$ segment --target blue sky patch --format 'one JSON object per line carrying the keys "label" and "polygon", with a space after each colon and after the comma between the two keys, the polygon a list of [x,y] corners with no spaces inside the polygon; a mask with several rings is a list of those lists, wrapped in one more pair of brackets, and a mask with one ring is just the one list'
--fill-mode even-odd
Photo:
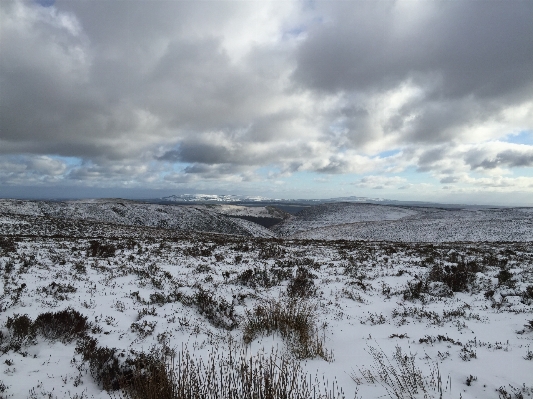
{"label": "blue sky patch", "polygon": [[506,142],[518,144],[522,144],[533,145],[533,131],[521,131],[520,133],[516,134],[508,135],[505,140]]}
{"label": "blue sky patch", "polygon": [[396,150],[392,150],[384,151],[378,154],[378,157],[381,158],[385,158],[393,156],[398,154],[402,151],[399,149],[394,149]]}

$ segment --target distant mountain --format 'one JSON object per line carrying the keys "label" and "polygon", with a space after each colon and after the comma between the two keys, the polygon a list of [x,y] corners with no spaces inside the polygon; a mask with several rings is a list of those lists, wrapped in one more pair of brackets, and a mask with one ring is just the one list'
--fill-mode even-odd
{"label": "distant mountain", "polygon": [[184,194],[182,195],[173,195],[165,197],[160,198],[161,201],[169,202],[192,203],[210,202],[223,203],[246,202],[261,202],[276,201],[271,199],[259,196],[251,196],[229,195],[205,194]]}
{"label": "distant mountain", "polygon": [[377,198],[353,196],[328,198],[324,199],[275,199],[259,196],[228,195],[208,194],[184,194],[182,195],[173,195],[156,199],[146,200],[146,202],[157,203],[207,204],[211,203],[226,204],[244,204],[256,206],[261,205],[274,205],[283,208],[281,205],[299,206],[306,207],[330,203],[362,203],[386,205],[401,206],[456,209],[507,208],[503,206],[480,205],[468,204],[450,204],[434,202],[420,201],[410,201],[394,200],[382,198]]}
{"label": "distant mountain", "polygon": [[210,194],[184,194],[180,195],[173,195],[160,198],[159,201],[167,202],[190,203],[287,203],[310,204],[316,205],[316,204],[332,202],[376,202],[376,203],[391,202],[389,200],[378,198],[359,197],[355,196],[333,198],[327,199],[275,199],[259,196],[228,195]]}

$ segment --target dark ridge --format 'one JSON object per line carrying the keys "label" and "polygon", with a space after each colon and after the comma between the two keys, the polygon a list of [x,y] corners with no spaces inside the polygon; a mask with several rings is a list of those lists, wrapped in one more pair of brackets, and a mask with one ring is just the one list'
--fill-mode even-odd
{"label": "dark ridge", "polygon": [[279,218],[258,217],[250,216],[242,216],[228,215],[229,217],[234,218],[238,218],[253,222],[267,228],[271,227],[283,221],[285,219]]}

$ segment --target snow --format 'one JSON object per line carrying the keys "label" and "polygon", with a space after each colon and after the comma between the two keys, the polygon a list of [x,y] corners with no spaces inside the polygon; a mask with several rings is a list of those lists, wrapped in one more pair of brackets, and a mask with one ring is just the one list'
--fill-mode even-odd
{"label": "snow", "polygon": [[161,198],[161,200],[165,201],[174,202],[225,202],[223,203],[232,202],[240,202],[244,201],[249,202],[253,202],[270,201],[270,199],[264,197],[258,196],[251,196],[229,195],[207,194],[185,194],[181,195],[173,195]]}
{"label": "snow", "polygon": [[332,204],[325,204],[312,207],[301,212],[296,216],[277,226],[275,230],[283,236],[291,236],[298,233],[322,228],[360,222],[370,222],[402,219],[406,217],[418,214],[418,212],[413,210],[390,206],[385,206],[369,204],[347,203],[336,203]]}
{"label": "snow", "polygon": [[[8,318],[26,314],[34,321],[39,314],[72,308],[86,316],[98,329],[89,333],[102,346],[124,350],[145,351],[164,342],[177,349],[184,345],[199,356],[206,356],[210,350],[229,351],[230,342],[243,344],[242,330],[248,311],[268,300],[287,302],[288,277],[272,285],[244,284],[240,277],[246,270],[266,270],[271,278],[275,270],[289,270],[293,276],[299,263],[315,275],[316,294],[304,300],[316,307],[316,324],[325,338],[325,347],[333,352],[333,362],[319,358],[300,360],[304,371],[342,386],[347,398],[390,397],[382,384],[368,381],[360,374],[374,365],[373,349],[381,351],[391,359],[398,345],[406,355],[412,353],[428,384],[435,381],[436,366],[442,378],[443,398],[499,398],[498,388],[521,389],[525,398],[533,396],[533,360],[527,360],[528,350],[533,349],[533,329],[523,326],[533,319],[533,298],[527,297],[527,287],[533,287],[533,255],[531,213],[522,209],[461,211],[431,210],[362,204],[329,205],[300,218],[291,238],[279,239],[271,231],[244,219],[231,219],[234,231],[248,231],[249,235],[214,234],[179,228],[157,228],[158,212],[174,218],[181,214],[181,226],[200,226],[199,222],[186,219],[209,215],[220,222],[220,212],[201,208],[134,204],[125,202],[126,216],[113,216],[114,202],[50,204],[38,202],[0,201],[0,326],[5,344],[10,332],[6,325]],[[93,379],[73,342],[52,341],[37,335],[36,342],[0,353],[0,385],[8,387],[0,396],[16,398],[68,397],[105,398],[111,397]],[[432,266],[456,266],[462,262],[475,262],[479,267],[464,291],[441,297],[435,288],[414,299],[405,295],[410,284],[427,278]],[[217,302],[231,304],[238,326],[228,330],[210,321],[190,299],[203,289]],[[251,354],[276,348],[287,352],[286,343],[277,333],[258,337],[248,349]],[[91,256],[89,248],[93,240],[116,247],[114,256]],[[394,237],[394,241],[346,241],[363,235],[366,239]],[[512,274],[510,282],[500,283],[498,276],[503,268]],[[71,285],[75,291],[57,295],[57,285]],[[173,300],[157,302],[157,295],[167,296],[174,292],[179,293]],[[134,215],[146,217],[141,225],[130,222]],[[510,237],[514,242],[499,242],[498,237]],[[15,251],[4,242],[13,238]],[[429,390],[429,397],[439,398],[437,391]],[[246,212],[238,208],[223,208],[231,212]],[[229,323],[228,315],[221,315],[221,320]],[[299,216],[286,222],[297,223]],[[442,237],[455,238],[444,243]],[[458,241],[466,237],[475,242]],[[217,226],[212,221],[202,226]]]}
{"label": "snow", "polygon": [[203,206],[199,205],[195,207],[198,209],[209,209],[222,214],[233,216],[247,216],[251,217],[274,218],[285,218],[290,215],[274,207],[270,206],[244,206],[225,204],[223,205],[211,205]]}
{"label": "snow", "polygon": [[280,236],[299,239],[354,240],[382,240],[412,242],[488,241],[533,241],[533,214],[529,208],[477,209],[448,210],[436,208],[400,207],[366,204],[328,204],[311,208],[273,227]]}
{"label": "snow", "polygon": [[[248,225],[238,222],[234,219],[206,207],[198,206],[178,206],[135,203],[131,201],[121,200],[78,201],[62,202],[30,201],[0,200],[0,215],[7,217],[11,215],[22,215],[38,217],[45,217],[103,222],[124,225],[137,225],[151,227],[160,227],[183,231],[203,231],[250,236],[252,232],[247,230]],[[254,227],[253,231],[262,236],[270,236],[271,232],[264,232],[259,228]]]}

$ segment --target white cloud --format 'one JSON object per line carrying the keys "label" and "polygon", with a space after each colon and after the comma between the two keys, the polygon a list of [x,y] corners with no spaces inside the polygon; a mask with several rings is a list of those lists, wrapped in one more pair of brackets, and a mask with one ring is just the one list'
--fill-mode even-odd
{"label": "white cloud", "polygon": [[[330,175],[348,175],[363,187],[406,188],[413,184],[424,190],[407,171],[414,169],[448,187],[505,189],[530,189],[525,177],[515,176],[515,172],[532,166],[532,148],[502,142],[509,135],[533,129],[532,27],[528,17],[533,10],[529,2],[494,3],[458,2],[441,4],[402,1],[386,2],[214,2],[59,2],[48,8],[22,1],[0,1],[2,48],[0,75],[2,82],[0,109],[0,154],[4,155],[2,179],[10,184],[52,184],[67,180],[80,185],[135,185],[158,188],[173,182],[177,185],[234,184],[237,190],[253,183],[268,190],[273,178],[283,181],[297,173],[312,173],[314,178]],[[78,158],[80,165],[62,164],[57,156]],[[274,175],[266,178],[257,171],[268,167]],[[381,152],[398,151],[394,156],[380,157]],[[376,181],[359,179],[369,173]]]}

